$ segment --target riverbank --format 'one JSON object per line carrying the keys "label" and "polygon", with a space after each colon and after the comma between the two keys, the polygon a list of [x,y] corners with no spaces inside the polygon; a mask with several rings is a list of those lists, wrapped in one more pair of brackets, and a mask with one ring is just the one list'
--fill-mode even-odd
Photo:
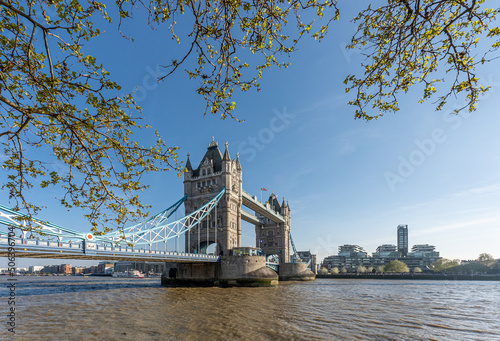
{"label": "riverbank", "polygon": [[500,281],[500,275],[475,274],[473,275],[446,274],[408,273],[371,273],[367,274],[359,273],[344,273],[342,274],[317,274],[316,278],[345,279],[387,279],[426,280],[458,280],[491,281]]}

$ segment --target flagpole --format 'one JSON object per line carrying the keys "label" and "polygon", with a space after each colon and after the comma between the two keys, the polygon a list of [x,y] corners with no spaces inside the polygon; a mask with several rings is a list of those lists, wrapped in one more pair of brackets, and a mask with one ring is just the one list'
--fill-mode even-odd
{"label": "flagpole", "polygon": [[261,188],[261,202],[264,206],[262,195],[263,190],[264,191],[268,191],[266,188],[262,187]]}

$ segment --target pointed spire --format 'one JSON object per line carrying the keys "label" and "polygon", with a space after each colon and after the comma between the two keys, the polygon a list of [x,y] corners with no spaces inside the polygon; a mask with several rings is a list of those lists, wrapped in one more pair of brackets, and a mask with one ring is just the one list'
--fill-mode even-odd
{"label": "pointed spire", "polygon": [[289,203],[287,199],[287,204],[286,205],[288,209],[289,207]]}
{"label": "pointed spire", "polygon": [[237,154],[236,160],[236,164],[237,170],[241,170],[241,165],[239,159],[239,151]]}
{"label": "pointed spire", "polygon": [[209,143],[209,148],[211,147],[218,146],[218,143],[214,140],[214,136],[212,136],[212,141],[213,142]]}
{"label": "pointed spire", "polygon": [[281,207],[282,206],[283,209],[286,205],[285,202],[285,198],[283,195],[283,199]]}
{"label": "pointed spire", "polygon": [[223,161],[231,161],[230,156],[228,150],[228,142],[226,142],[225,146],[225,150],[223,158]]}
{"label": "pointed spire", "polygon": [[189,157],[190,157],[190,153],[187,153],[187,157],[186,168],[188,171],[192,171],[193,170],[191,165]]}

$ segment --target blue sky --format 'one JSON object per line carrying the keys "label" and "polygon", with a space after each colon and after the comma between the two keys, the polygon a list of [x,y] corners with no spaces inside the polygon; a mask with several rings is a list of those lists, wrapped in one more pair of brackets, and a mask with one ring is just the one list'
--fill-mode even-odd
{"label": "blue sky", "polygon": [[[139,103],[144,109],[144,120],[160,132],[169,145],[181,146],[182,160],[189,151],[193,165],[198,165],[213,135],[222,148],[227,140],[232,158],[240,153],[245,190],[260,197],[260,188],[265,187],[289,201],[292,212],[292,234],[298,249],[310,250],[320,258],[337,253],[338,246],[344,244],[358,244],[371,254],[381,244],[396,244],[396,226],[405,223],[409,226],[409,245],[431,243],[446,258],[473,259],[484,251],[500,259],[500,140],[499,136],[500,76],[499,62],[490,63],[478,72],[485,84],[493,86],[490,93],[482,99],[476,112],[452,117],[448,113],[461,102],[452,100],[443,112],[434,112],[432,103],[417,104],[420,94],[416,90],[401,98],[401,110],[396,115],[388,114],[377,121],[366,122],[354,119],[354,109],[346,104],[350,97],[345,94],[343,80],[350,73],[359,72],[363,58],[359,53],[343,49],[355,29],[347,19],[352,13],[346,11],[341,22],[333,23],[326,39],[319,44],[308,38],[292,56],[290,68],[265,70],[260,92],[252,91],[237,97],[237,116],[246,120],[242,123],[203,114],[205,103],[194,91],[198,83],[189,80],[182,70],[166,81],[156,85],[153,79],[161,69],[157,66],[167,64],[185,45],[178,47],[165,39],[166,27],[154,32],[145,27],[127,25],[124,32],[134,36],[135,43],[120,38],[112,27],[91,47],[98,58],[125,90],[137,88]],[[141,195],[143,201],[153,205],[152,213],[162,210],[183,195],[183,181],[172,172],[149,175],[145,180],[152,187]],[[40,218],[84,232],[90,228],[79,209],[69,212],[59,207],[55,192],[35,188],[32,192],[33,198],[44,201],[49,207],[41,213]],[[243,245],[255,245],[254,228],[245,222],[243,232]],[[0,192],[0,203],[9,206],[6,192]],[[41,260],[37,264],[49,263]]]}

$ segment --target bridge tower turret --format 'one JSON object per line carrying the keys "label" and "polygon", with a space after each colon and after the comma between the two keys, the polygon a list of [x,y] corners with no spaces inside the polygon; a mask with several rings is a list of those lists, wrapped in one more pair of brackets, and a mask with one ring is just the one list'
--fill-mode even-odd
{"label": "bridge tower turret", "polygon": [[275,194],[273,192],[266,203],[266,207],[273,210],[284,217],[285,221],[284,223],[277,223],[260,215],[260,219],[264,224],[255,227],[256,233],[256,245],[261,248],[264,254],[268,255],[273,254],[279,255],[281,264],[290,262],[290,240],[291,218],[291,211],[288,203],[285,203],[284,197],[281,206]]}
{"label": "bridge tower turret", "polygon": [[199,208],[211,199],[225,187],[226,191],[223,197],[217,206],[217,214],[214,209],[199,226],[194,227],[185,237],[186,251],[191,252],[205,253],[209,245],[216,243],[216,253],[227,255],[232,248],[241,246],[241,216],[242,194],[242,171],[238,155],[235,160],[231,160],[226,142],[224,156],[213,138],[197,169],[193,169],[188,155],[186,166],[187,171],[184,175],[184,192],[187,196],[185,203],[185,211],[187,215]]}

